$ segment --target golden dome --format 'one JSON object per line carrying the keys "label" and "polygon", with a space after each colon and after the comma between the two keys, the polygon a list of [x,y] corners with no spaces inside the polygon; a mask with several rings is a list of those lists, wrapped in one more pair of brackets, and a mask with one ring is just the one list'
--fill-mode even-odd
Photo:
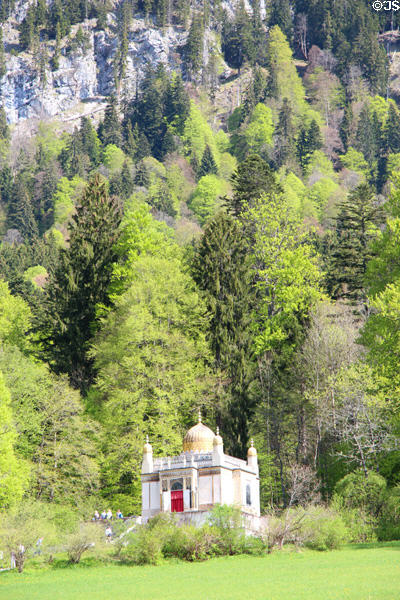
{"label": "golden dome", "polygon": [[211,452],[213,449],[213,444],[215,435],[211,429],[201,423],[201,415],[199,412],[199,422],[188,431],[185,436],[183,442],[183,452]]}
{"label": "golden dome", "polygon": [[148,453],[152,453],[152,447],[150,443],[149,442],[149,438],[147,434],[146,436],[146,443],[144,444],[143,451],[144,454]]}
{"label": "golden dome", "polygon": [[251,445],[249,449],[248,448],[247,456],[257,456],[257,452],[255,446],[254,448],[254,444],[253,439],[251,441]]}

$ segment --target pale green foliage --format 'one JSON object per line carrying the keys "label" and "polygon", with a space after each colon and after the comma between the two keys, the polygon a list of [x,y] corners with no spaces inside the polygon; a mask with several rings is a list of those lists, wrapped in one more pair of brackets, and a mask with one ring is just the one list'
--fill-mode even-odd
{"label": "pale green foliage", "polygon": [[41,150],[45,153],[46,160],[56,159],[66,145],[67,137],[58,135],[57,132],[57,123],[40,122],[38,126],[38,132],[34,139],[37,147],[41,146]]}
{"label": "pale green foliage", "polygon": [[41,518],[37,515],[35,510],[31,511],[32,505],[23,504],[19,506],[17,511],[13,512],[8,511],[0,514],[0,548],[10,556],[13,552],[15,558],[16,566],[19,572],[23,571],[25,561],[34,547],[39,537],[48,538],[53,536],[54,530],[45,518]]}
{"label": "pale green foliage", "polygon": [[386,204],[387,214],[386,226],[384,230],[378,233],[373,246],[373,257],[368,264],[367,269],[367,282],[369,294],[374,297],[380,292],[382,292],[387,284],[396,283],[400,278],[400,178],[400,174],[393,174],[393,183],[389,200]]}
{"label": "pale green foliage", "polygon": [[332,510],[320,506],[310,505],[305,507],[301,506],[288,508],[281,515],[267,515],[264,524],[263,537],[271,551],[275,546],[282,548],[284,544],[291,543],[297,546],[307,546],[321,551],[340,548],[349,538],[349,533],[343,520],[339,514]]}
{"label": "pale green foliage", "polygon": [[353,508],[347,507],[343,498],[335,494],[330,505],[335,511],[341,515],[342,519],[345,524],[348,531],[348,541],[352,543],[360,543],[373,542],[377,541],[376,528],[378,519],[361,507]]}
{"label": "pale green foliage", "polygon": [[326,155],[320,150],[315,150],[312,154],[306,168],[306,175],[308,178],[315,174],[322,175],[330,177],[334,179],[335,175],[332,163]]}
{"label": "pale green foliage", "polygon": [[192,157],[195,156],[200,164],[206,145],[208,145],[218,166],[219,164],[219,152],[213,131],[199,109],[194,102],[191,102],[191,107],[189,116],[186,121],[183,136],[183,140],[186,152]]}
{"label": "pale green foliage", "polygon": [[10,145],[8,140],[4,139],[0,139],[0,159],[1,163],[5,163],[8,162],[10,154]]}
{"label": "pale green foliage", "polygon": [[302,217],[303,215],[303,202],[306,191],[306,187],[299,177],[298,177],[292,172],[285,174],[284,169],[281,169],[280,183],[282,184],[287,204],[293,210],[295,214]]}
{"label": "pale green foliage", "polygon": [[153,157],[149,156],[143,159],[143,163],[145,166],[150,178],[150,182],[154,182],[157,178],[161,178],[166,176],[166,167],[159,161]]}
{"label": "pale green foliage", "polygon": [[281,30],[278,26],[274,26],[270,31],[268,40],[269,54],[269,62],[273,67],[276,74],[278,93],[279,97],[287,97],[296,112],[301,112],[305,106],[305,92],[304,88],[293,61],[292,53],[289,44]]}
{"label": "pale green foliage", "polygon": [[303,124],[309,126],[313,120],[314,120],[321,129],[325,124],[320,112],[311,107],[309,104],[305,104],[304,109],[298,119],[299,124]]}
{"label": "pale green foliage", "polygon": [[274,128],[271,109],[264,104],[258,103],[254,109],[251,115],[249,124],[245,131],[245,136],[248,147],[254,153],[265,156],[272,143],[272,139]]}
{"label": "pale green foliage", "polygon": [[3,206],[0,206],[0,236],[2,236],[5,234],[6,228],[6,223],[7,217],[5,209]]}
{"label": "pale green foliage", "polygon": [[323,551],[337,549],[343,546],[349,539],[349,532],[341,515],[333,511],[322,506],[312,506],[307,508],[300,528],[302,537],[304,536],[306,546],[316,550]]}
{"label": "pale green foliage", "polygon": [[354,171],[360,175],[364,180],[368,172],[368,165],[362,153],[356,150],[352,147],[349,147],[347,153],[340,157],[341,162],[344,167],[353,171]]}
{"label": "pale green foliage", "polygon": [[121,234],[117,248],[119,254],[124,259],[123,264],[114,265],[113,278],[111,289],[113,294],[125,290],[133,280],[135,264],[139,257],[145,255],[169,257],[180,257],[180,251],[175,242],[173,230],[163,223],[157,221],[152,217],[149,206],[134,195],[125,205]]}
{"label": "pale green foliage", "polygon": [[69,535],[66,542],[66,549],[70,562],[75,564],[79,563],[83,554],[89,551],[98,553],[103,550],[106,542],[105,538],[104,529],[99,523],[79,523],[77,530]]}
{"label": "pale green foliage", "polygon": [[46,384],[46,395],[40,406],[42,422],[41,427],[41,442],[34,454],[35,493],[38,498],[74,503],[78,503],[81,498],[96,492],[98,487],[99,466],[96,457],[96,448],[93,442],[97,429],[95,425],[83,415],[83,408],[78,392],[70,387],[65,377],[48,377]]}
{"label": "pale green foliage", "polygon": [[[362,340],[369,350],[368,359],[375,369],[378,380],[396,408],[400,407],[400,376],[398,367],[400,359],[400,325],[399,321],[400,303],[400,281],[398,280],[393,283],[389,283],[385,288],[372,299],[370,304],[373,311],[363,329]],[[395,226],[398,234],[399,230],[398,222]]]}
{"label": "pale green foliage", "polygon": [[38,285],[37,278],[44,280],[45,277],[47,277],[47,272],[44,267],[40,265],[35,266],[31,267],[25,271],[23,275],[25,280],[29,281],[38,289],[42,289],[40,285]]}
{"label": "pale green foliage", "polygon": [[343,366],[336,379],[333,394],[336,403],[329,411],[330,416],[334,419],[336,436],[341,445],[337,452],[349,465],[361,467],[366,478],[367,471],[376,467],[380,452],[395,450],[395,441],[392,435],[387,402],[384,396],[379,389],[379,379],[368,364],[361,362],[356,362],[348,366]]}
{"label": "pale green foliage", "polygon": [[68,219],[71,215],[74,209],[74,202],[80,195],[85,185],[85,183],[83,179],[76,175],[70,180],[64,176],[58,182],[56,191],[53,197],[54,211],[54,220],[56,224],[61,225],[65,224]]}
{"label": "pale green foliage", "polygon": [[342,499],[344,506],[350,509],[354,508],[363,509],[374,515],[378,515],[384,499],[386,488],[386,480],[380,475],[372,471],[368,472],[367,478],[361,470],[348,474],[337,483],[335,487],[335,494]]}
{"label": "pale green foliage", "polygon": [[229,137],[226,132],[222,129],[219,129],[215,135],[215,141],[218,149],[220,153],[223,153],[228,151],[229,147]]}
{"label": "pale green foliage", "polygon": [[379,123],[381,127],[385,127],[389,108],[390,104],[391,103],[395,105],[394,101],[390,98],[388,101],[384,98],[378,95],[377,95],[370,99],[369,104],[369,108],[370,114],[376,113]]}
{"label": "pale green foliage", "polygon": [[54,227],[53,227],[47,231],[44,238],[48,238],[48,235],[51,233],[53,236],[54,241],[58,248],[59,247],[65,247],[65,242],[63,234],[59,230]]}
{"label": "pale green foliage", "polygon": [[258,286],[262,300],[257,316],[260,332],[256,337],[257,351],[261,353],[278,347],[287,339],[289,330],[295,319],[306,315],[312,307],[321,297],[321,275],[312,245],[309,241],[300,221],[281,195],[269,196],[263,195],[254,206],[246,211],[245,218],[254,234],[254,252],[258,275]]}
{"label": "pale green foliage", "polygon": [[390,153],[388,157],[387,164],[387,170],[388,178],[389,180],[394,179],[395,175],[400,172],[400,153]]}
{"label": "pale green foliage", "polygon": [[338,191],[339,185],[334,181],[330,178],[325,176],[320,179],[311,186],[308,191],[307,195],[314,205],[318,212],[319,216],[323,215],[324,211],[333,195]]}
{"label": "pale green foliage", "polygon": [[33,361],[15,348],[6,347],[0,350],[0,369],[11,392],[13,415],[18,436],[15,443],[18,454],[31,461],[32,470],[31,493],[39,498],[68,502],[76,502],[89,493],[95,492],[98,484],[98,468],[95,456],[96,450],[92,440],[97,429],[83,414],[83,408],[77,391],[70,388],[65,378],[51,376],[44,365]]}
{"label": "pale green foliage", "polygon": [[237,159],[228,152],[223,152],[225,153],[221,154],[219,172],[222,177],[228,180],[237,168]]}
{"label": "pale green foliage", "polygon": [[189,205],[198,218],[201,224],[205,223],[211,216],[213,216],[220,205],[220,198],[229,192],[229,184],[223,179],[215,175],[204,175],[199,181],[194,191]]}
{"label": "pale green foliage", "polygon": [[112,173],[121,169],[122,169],[123,165],[127,158],[123,151],[119,148],[113,144],[108,144],[104,150],[103,157],[103,162],[108,168]]}
{"label": "pale green foliage", "polygon": [[31,313],[28,305],[21,297],[11,295],[7,283],[0,279],[0,344],[7,344],[16,346],[23,351],[27,350],[29,346],[29,340],[27,336],[27,332],[30,326],[30,321]]}
{"label": "pale green foliage", "polygon": [[9,392],[5,385],[3,376],[0,370],[0,510],[19,503],[28,485],[29,477],[29,468],[27,463],[16,457],[14,450],[17,434],[13,422],[11,407],[11,400]]}
{"label": "pale green foliage", "polygon": [[130,494],[132,505],[137,509],[138,495],[136,495],[145,433],[149,434],[155,453],[172,454],[180,451],[184,424],[191,421],[191,414],[198,402],[204,402],[207,385],[207,372],[204,366],[208,353],[202,332],[204,309],[188,275],[184,273],[179,259],[150,256],[142,256],[133,265],[134,283],[117,301],[115,310],[107,316],[95,341],[92,352],[98,372],[96,387],[103,400],[100,418],[105,426],[105,446],[104,477],[113,495],[120,490],[120,479],[129,473],[132,480],[126,493]]}
{"label": "pale green foliage", "polygon": [[192,184],[185,177],[181,168],[176,164],[172,164],[167,167],[166,174],[166,179],[168,187],[172,194],[180,201],[187,201],[189,197],[192,190]]}

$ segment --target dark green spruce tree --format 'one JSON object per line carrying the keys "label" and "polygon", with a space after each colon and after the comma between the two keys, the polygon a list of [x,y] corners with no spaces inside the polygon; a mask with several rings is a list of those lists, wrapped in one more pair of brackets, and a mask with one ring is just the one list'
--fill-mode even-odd
{"label": "dark green spruce tree", "polygon": [[203,153],[200,165],[198,172],[198,178],[202,177],[209,174],[217,174],[218,170],[213,154],[208,144],[207,144]]}
{"label": "dark green spruce tree", "polygon": [[349,101],[345,106],[343,117],[340,125],[339,132],[340,137],[345,151],[346,153],[350,144],[351,134],[351,130],[353,119],[353,113],[351,104]]}
{"label": "dark green spruce tree", "polygon": [[100,124],[98,131],[99,136],[104,146],[112,144],[122,148],[123,144],[122,131],[121,125],[117,109],[117,101],[115,96],[112,96],[109,101],[105,110],[104,120]]}
{"label": "dark green spruce tree", "polygon": [[252,24],[244,5],[243,0],[241,0],[237,7],[234,19],[232,22],[225,20],[223,25],[222,36],[222,49],[225,60],[229,66],[238,70],[239,74],[242,66],[247,59],[252,63],[256,52],[254,41],[252,35]]}
{"label": "dark green spruce tree", "polygon": [[187,74],[190,80],[196,75],[198,74],[202,66],[202,54],[204,32],[203,23],[200,15],[195,15],[191,24],[185,46],[183,48],[183,56]]}
{"label": "dark green spruce tree", "polygon": [[195,253],[192,264],[192,274],[199,288],[203,291],[209,316],[209,325],[207,334],[213,354],[215,371],[220,374],[219,405],[216,409],[217,419],[222,429],[228,449],[235,456],[245,457],[249,440],[248,426],[254,407],[251,386],[254,376],[254,365],[252,351],[251,314],[254,302],[253,273],[246,240],[243,235],[241,225],[230,215],[220,211],[206,227]]}
{"label": "dark green spruce tree", "polygon": [[93,167],[97,166],[100,159],[100,155],[99,142],[95,128],[93,126],[89,117],[82,117],[81,121],[80,130],[80,137],[82,150],[88,157]]}
{"label": "dark green spruce tree", "polygon": [[356,135],[356,141],[355,145],[356,149],[362,152],[365,158],[370,165],[376,160],[379,152],[379,142],[380,134],[376,114],[371,115],[368,105],[364,105],[359,116]]}
{"label": "dark green spruce tree", "polygon": [[6,115],[4,107],[0,105],[0,139],[7,140],[9,139],[10,135],[9,127],[7,121]]}
{"label": "dark green spruce tree", "polygon": [[50,274],[45,293],[44,309],[39,318],[38,327],[40,342],[40,353],[49,363],[55,373],[67,373],[73,386],[85,392],[93,380],[94,374],[92,361],[88,356],[91,339],[99,324],[97,314],[99,306],[110,306],[108,291],[111,278],[112,265],[117,259],[115,245],[119,237],[119,228],[122,213],[119,201],[108,196],[106,182],[97,174],[88,184],[77,206],[69,227],[69,246],[61,250],[58,265]]}
{"label": "dark green spruce tree", "polygon": [[276,165],[278,168],[295,157],[295,142],[294,144],[295,129],[293,121],[293,111],[287,98],[284,98],[278,119],[278,124],[276,128],[274,149],[275,161]]}
{"label": "dark green spruce tree", "polygon": [[389,152],[396,153],[400,152],[400,113],[396,105],[390,102],[386,123],[385,132],[385,137],[386,147]]}
{"label": "dark green spruce tree", "polygon": [[351,192],[346,200],[341,203],[336,223],[336,238],[333,243],[330,262],[330,271],[328,278],[331,295],[335,298],[342,298],[354,302],[361,302],[365,300],[364,279],[368,262],[372,256],[371,243],[377,233],[377,227],[383,223],[383,213],[375,197],[373,189],[366,183],[360,185]]}
{"label": "dark green spruce tree", "polygon": [[22,235],[26,241],[32,241],[38,236],[39,232],[37,223],[34,216],[34,211],[31,198],[26,184],[22,176],[16,178],[13,188],[13,193],[12,202],[9,206],[9,211],[8,226],[17,229]]}
{"label": "dark green spruce tree", "polygon": [[225,198],[225,202],[228,212],[239,218],[245,208],[252,205],[256,199],[260,197],[262,193],[279,193],[281,189],[272,170],[266,162],[257,154],[252,154],[247,157],[238,167],[231,178],[234,195],[230,198]]}
{"label": "dark green spruce tree", "polygon": [[132,123],[130,119],[128,119],[126,126],[124,130],[125,138],[124,151],[132,160],[136,160],[137,153],[139,142],[139,129],[136,123],[134,130],[132,127]]}
{"label": "dark green spruce tree", "polygon": [[268,22],[269,27],[273,26],[278,25],[289,41],[291,41],[293,37],[293,26],[292,17],[291,4],[290,0],[279,0],[271,3],[271,7]]}
{"label": "dark green spruce tree", "polygon": [[305,170],[309,162],[313,152],[321,148],[323,144],[321,132],[319,126],[313,118],[309,126],[305,125],[301,128],[297,142],[297,154],[299,162],[303,170]]}

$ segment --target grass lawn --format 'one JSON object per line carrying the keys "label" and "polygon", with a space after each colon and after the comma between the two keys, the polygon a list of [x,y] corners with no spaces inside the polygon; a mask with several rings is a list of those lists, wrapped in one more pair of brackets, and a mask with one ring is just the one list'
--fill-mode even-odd
{"label": "grass lawn", "polygon": [[113,564],[106,566],[91,566],[79,565],[74,567],[37,570],[28,570],[20,575],[15,572],[0,573],[0,600],[245,600],[400,600],[400,541],[380,544],[355,545],[339,551],[321,553],[309,551],[301,552],[276,552],[269,556],[255,557],[244,556],[219,558],[200,563],[168,562],[156,567],[132,567]]}

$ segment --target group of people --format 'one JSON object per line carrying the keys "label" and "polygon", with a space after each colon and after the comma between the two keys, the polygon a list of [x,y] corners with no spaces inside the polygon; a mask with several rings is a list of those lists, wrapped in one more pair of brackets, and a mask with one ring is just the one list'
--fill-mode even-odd
{"label": "group of people", "polygon": [[[106,520],[109,521],[113,520],[113,514],[110,508],[108,511],[103,510],[100,514],[97,510],[95,510],[94,515],[92,519],[92,521]],[[119,510],[118,510],[115,515],[116,519],[123,519],[123,515],[121,511]]]}

